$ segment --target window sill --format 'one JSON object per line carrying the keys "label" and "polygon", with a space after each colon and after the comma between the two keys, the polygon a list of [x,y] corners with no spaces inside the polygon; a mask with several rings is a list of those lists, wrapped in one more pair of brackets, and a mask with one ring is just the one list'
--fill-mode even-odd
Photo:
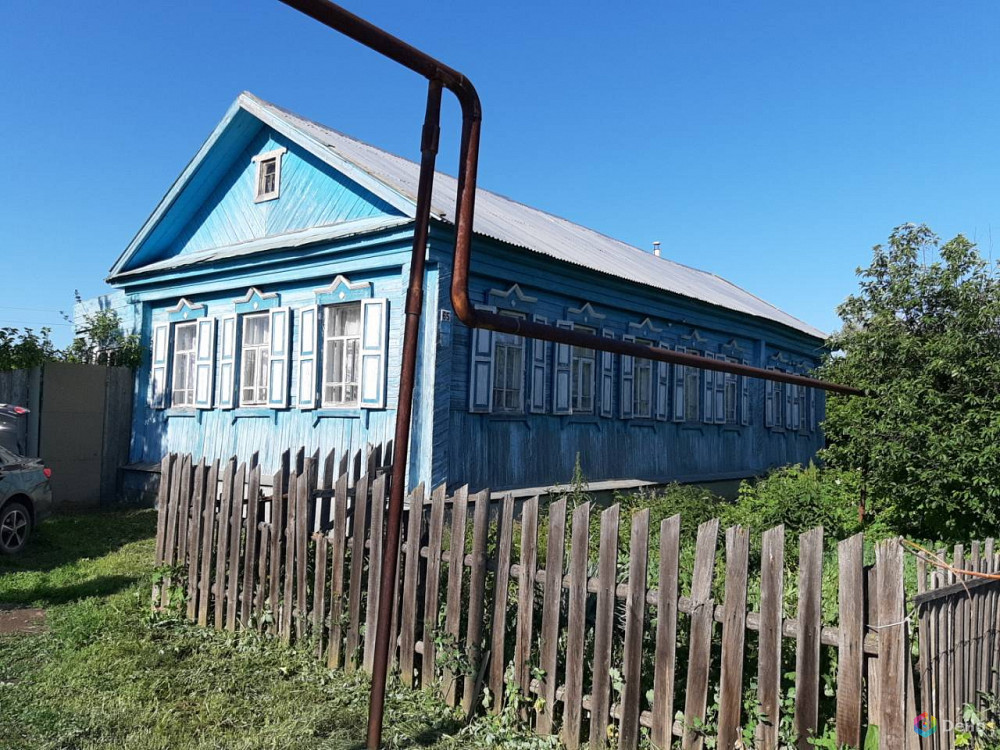
{"label": "window sill", "polygon": [[168,409],[164,412],[164,416],[168,419],[179,418],[200,418],[200,410],[193,408],[182,408],[181,407]]}
{"label": "window sill", "polygon": [[322,419],[360,419],[362,415],[362,411],[358,408],[344,408],[324,407],[312,411],[313,423],[314,428]]}
{"label": "window sill", "polygon": [[529,424],[529,418],[531,415],[520,413],[491,413],[487,415],[490,422],[495,422],[499,423],[504,422],[519,422]]}
{"label": "window sill", "polygon": [[565,421],[566,424],[575,424],[600,426],[602,423],[602,418],[592,414],[583,414],[579,415],[570,415],[566,416]]}
{"label": "window sill", "polygon": [[276,425],[277,419],[277,411],[264,407],[239,407],[231,411],[231,424],[235,424],[240,419],[271,419]]}
{"label": "window sill", "polygon": [[628,418],[624,420],[629,428],[633,427],[646,428],[655,428],[657,422],[653,418],[643,417],[635,417],[631,418]]}

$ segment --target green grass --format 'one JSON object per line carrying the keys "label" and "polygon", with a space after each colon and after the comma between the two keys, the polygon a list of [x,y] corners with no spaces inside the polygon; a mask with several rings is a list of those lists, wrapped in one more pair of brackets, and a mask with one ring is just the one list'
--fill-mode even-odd
{"label": "green grass", "polygon": [[[152,617],[149,610],[156,514],[148,510],[56,518],[42,525],[26,553],[16,558],[0,558],[0,603],[42,607],[48,611],[49,633],[0,637],[0,750],[216,749],[235,750],[290,748],[343,750],[363,747],[367,712],[368,686],[366,677],[327,670],[311,655],[254,634],[235,635],[199,628],[175,618]],[[389,747],[468,747],[477,745],[468,730],[461,736],[458,716],[429,692],[409,690],[391,681],[385,726]]]}

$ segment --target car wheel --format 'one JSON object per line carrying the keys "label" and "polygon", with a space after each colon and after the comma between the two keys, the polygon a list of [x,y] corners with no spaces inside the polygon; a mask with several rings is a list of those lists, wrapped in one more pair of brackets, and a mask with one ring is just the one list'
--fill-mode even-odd
{"label": "car wheel", "polygon": [[12,502],[0,509],[0,554],[14,554],[22,550],[26,544],[31,530],[31,519],[28,509],[19,502]]}

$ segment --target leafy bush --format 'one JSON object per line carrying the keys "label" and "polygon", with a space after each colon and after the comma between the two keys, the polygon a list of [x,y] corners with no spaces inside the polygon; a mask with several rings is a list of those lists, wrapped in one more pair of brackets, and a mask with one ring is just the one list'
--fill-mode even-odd
{"label": "leafy bush", "polygon": [[791,466],[778,469],[757,482],[743,482],[740,487],[738,500],[725,515],[725,520],[729,525],[738,523],[754,531],[763,531],[784,523],[787,534],[798,534],[823,525],[826,537],[839,540],[846,538],[862,530],[858,512],[861,484],[858,473],[834,469],[820,468],[811,463],[807,467]]}
{"label": "leafy bush", "polygon": [[864,389],[868,397],[830,397],[824,429],[831,446],[824,455],[828,464],[849,470],[867,468],[871,511],[892,528],[903,534],[956,540],[992,534],[1000,523],[1000,325],[1000,280],[995,267],[982,258],[975,245],[961,235],[944,244],[925,226],[905,225],[895,229],[887,244],[875,246],[871,266],[859,270],[860,290],[837,309],[844,327],[829,340],[833,351],[822,368],[823,377]]}

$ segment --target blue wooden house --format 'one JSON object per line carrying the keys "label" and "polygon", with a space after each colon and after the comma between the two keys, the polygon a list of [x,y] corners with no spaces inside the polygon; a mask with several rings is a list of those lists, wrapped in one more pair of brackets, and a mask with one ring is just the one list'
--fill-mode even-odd
{"label": "blue wooden house", "polygon": [[[285,448],[357,449],[392,438],[398,380],[404,296],[411,249],[418,165],[242,93],[116,262],[107,279],[118,291],[108,300],[141,335],[151,357],[137,377],[131,458],[136,464],[157,462],[169,450],[210,458],[259,454],[265,471],[273,471]],[[590,480],[709,481],[755,476],[776,465],[807,461],[821,445],[822,392],[808,389],[469,329],[453,319],[449,298],[455,179],[438,174],[433,202],[408,480],[501,489],[551,485],[569,480],[577,453]],[[805,373],[817,365],[824,334],[717,276],[690,268],[488,191],[478,191],[470,290],[480,305],[503,313],[763,367]]]}

